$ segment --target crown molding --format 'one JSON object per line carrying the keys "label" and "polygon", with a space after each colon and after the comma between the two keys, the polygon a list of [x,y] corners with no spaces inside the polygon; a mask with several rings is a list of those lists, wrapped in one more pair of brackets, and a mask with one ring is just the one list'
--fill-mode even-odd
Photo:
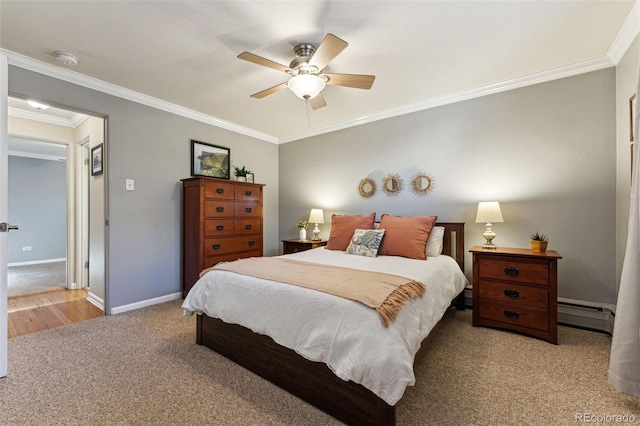
{"label": "crown molding", "polygon": [[428,109],[498,93],[538,84],[616,66],[608,56],[598,58],[552,69],[492,84],[469,90],[430,99],[398,108],[391,109],[378,114],[363,117],[329,126],[319,128],[306,132],[299,133],[289,136],[280,138],[280,143],[286,143],[343,129]]}
{"label": "crown molding", "polygon": [[14,117],[32,120],[49,124],[71,128],[76,128],[89,117],[86,115],[77,113],[70,119],[62,118],[25,110],[9,107],[8,110],[8,115]]}
{"label": "crown molding", "polygon": [[633,42],[640,32],[640,0],[636,0],[635,4],[613,42],[607,54],[616,65],[618,64]]}
{"label": "crown molding", "polygon": [[29,158],[47,160],[62,162],[66,162],[66,158],[54,155],[34,153],[30,152],[26,152],[9,150],[8,155],[12,156]]}
{"label": "crown molding", "polygon": [[273,143],[279,142],[277,137],[242,126],[165,101],[109,83],[85,75],[43,62],[9,50],[0,49],[0,54],[8,57],[8,64],[32,71],[71,83],[75,84],[151,107],[208,124],[234,132]]}

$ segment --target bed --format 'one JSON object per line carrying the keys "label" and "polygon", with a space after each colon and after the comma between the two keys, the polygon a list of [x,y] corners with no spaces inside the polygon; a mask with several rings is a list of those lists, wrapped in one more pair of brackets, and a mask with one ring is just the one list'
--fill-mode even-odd
{"label": "bed", "polygon": [[[205,274],[192,289],[184,303],[185,315],[197,314],[196,343],[206,346],[342,421],[348,424],[366,424],[389,425],[395,424],[395,404],[400,398],[406,386],[413,385],[413,363],[417,352],[432,329],[451,305],[464,310],[464,289],[467,283],[464,273],[464,223],[437,223],[445,229],[441,255],[423,262],[439,268],[440,263],[449,269],[452,283],[445,286],[427,284],[427,294],[422,298],[409,301],[388,330],[379,324],[379,320],[369,309],[351,301],[324,294],[314,303],[333,313],[328,318],[340,318],[340,328],[357,320],[361,330],[348,336],[345,342],[355,348],[367,346],[371,339],[363,330],[370,330],[386,339],[383,346],[393,348],[397,353],[377,355],[376,349],[368,349],[366,358],[385,365],[385,357],[403,359],[390,369],[360,365],[356,357],[335,348],[337,354],[325,355],[317,348],[324,338],[314,325],[302,325],[304,321],[292,318],[302,313],[312,320],[307,322],[315,325],[314,305],[306,305],[306,298],[312,290],[295,288],[292,293],[290,285],[267,281],[261,284],[269,287],[264,294],[260,293],[252,300],[256,287],[243,284],[244,277],[238,277],[231,272],[219,271]],[[355,268],[369,268],[370,260],[321,247],[311,250],[281,257],[304,262],[316,262],[343,265],[347,262]],[[399,259],[395,256],[379,256],[374,263],[394,265],[388,271],[386,266],[376,266],[381,272],[395,272],[398,267],[410,276],[417,273],[409,259]],[[254,304],[259,299],[265,302],[280,296],[285,290],[291,313],[280,306],[273,312]],[[290,339],[291,330],[280,330],[288,327],[287,323],[300,325],[300,332]],[[406,355],[402,354],[405,349],[394,344],[397,339],[409,341]],[[349,317],[357,310],[363,311],[368,317]],[[331,344],[335,344],[341,338],[331,337]],[[242,296],[237,298],[233,293],[239,291]],[[347,309],[341,309],[343,305],[353,304]],[[336,331],[330,325],[326,329]],[[425,308],[424,303],[433,305]],[[263,325],[263,317],[268,318]]]}

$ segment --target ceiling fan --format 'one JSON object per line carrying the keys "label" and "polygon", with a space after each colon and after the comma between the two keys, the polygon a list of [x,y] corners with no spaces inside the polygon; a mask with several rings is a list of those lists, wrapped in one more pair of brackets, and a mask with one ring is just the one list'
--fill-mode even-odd
{"label": "ceiling fan", "polygon": [[277,70],[285,72],[292,77],[287,81],[252,95],[250,97],[260,99],[288,87],[294,94],[310,103],[312,109],[316,110],[327,105],[321,92],[327,85],[331,85],[364,89],[370,89],[376,76],[369,75],[322,73],[323,69],[341,52],[347,47],[348,43],[332,34],[328,33],[317,47],[308,43],[299,44],[293,48],[297,57],[287,66],[248,52],[241,53],[237,58]]}

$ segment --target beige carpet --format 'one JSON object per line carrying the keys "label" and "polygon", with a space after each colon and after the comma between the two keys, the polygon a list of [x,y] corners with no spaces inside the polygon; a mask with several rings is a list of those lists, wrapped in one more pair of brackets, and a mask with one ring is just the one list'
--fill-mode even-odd
{"label": "beige carpet", "polygon": [[[332,425],[337,421],[213,352],[194,343],[195,319],[181,320],[180,300],[114,316],[98,318],[69,326],[11,339],[9,343],[9,376],[0,381],[0,425],[161,425],[196,424],[221,425]],[[632,415],[640,423],[640,400],[614,392],[606,383],[610,338],[597,334],[561,327],[558,346],[516,334],[471,326],[471,311],[448,314],[417,369],[417,385],[408,389],[397,408],[398,425],[525,425],[576,424],[575,416],[582,412],[594,416]]]}
{"label": "beige carpet", "polygon": [[66,287],[66,260],[59,262],[54,262],[29,265],[11,266],[7,267],[8,283],[8,295],[9,297],[29,294],[62,288]]}

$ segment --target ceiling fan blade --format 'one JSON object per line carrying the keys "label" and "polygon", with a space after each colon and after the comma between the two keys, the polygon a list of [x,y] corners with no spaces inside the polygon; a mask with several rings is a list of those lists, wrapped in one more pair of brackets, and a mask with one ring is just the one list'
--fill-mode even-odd
{"label": "ceiling fan blade", "polygon": [[317,67],[320,71],[326,67],[334,58],[348,46],[348,43],[332,34],[328,33],[324,38],[309,61],[309,65]]}
{"label": "ceiling fan blade", "polygon": [[283,89],[287,87],[287,82],[283,82],[285,83],[282,83],[272,87],[256,93],[250,96],[251,97],[260,99]]}
{"label": "ceiling fan blade", "polygon": [[240,59],[260,65],[274,69],[280,71],[286,72],[292,70],[289,67],[270,60],[257,55],[253,54],[249,52],[244,52],[237,56]]}
{"label": "ceiling fan blade", "polygon": [[317,96],[309,100],[312,109],[315,110],[319,109],[327,105],[327,104],[321,92]]}
{"label": "ceiling fan blade", "polygon": [[328,85],[332,85],[349,87],[363,89],[370,89],[376,77],[372,75],[341,74],[327,73],[322,73],[330,79],[325,83]]}

